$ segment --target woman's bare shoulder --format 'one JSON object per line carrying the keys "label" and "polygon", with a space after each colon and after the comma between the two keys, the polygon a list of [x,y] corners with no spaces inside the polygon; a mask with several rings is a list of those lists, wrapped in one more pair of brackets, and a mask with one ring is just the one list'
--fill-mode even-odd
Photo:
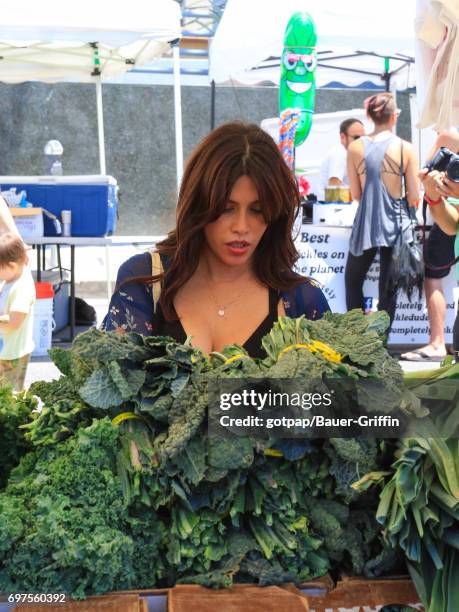
{"label": "woman's bare shoulder", "polygon": [[359,139],[355,140],[349,144],[348,149],[347,148],[348,153],[359,153],[363,152],[364,148],[364,143],[363,138],[357,138]]}
{"label": "woman's bare shoulder", "polygon": [[[412,143],[408,141],[402,139],[403,147],[404,168],[406,169],[407,165],[406,165],[408,161],[416,166],[418,165],[418,159],[416,149]],[[402,155],[399,155],[400,160]]]}
{"label": "woman's bare shoulder", "polygon": [[416,150],[415,149],[414,145],[410,142],[403,139],[402,138],[403,148],[404,152],[412,153]]}
{"label": "woman's bare shoulder", "polygon": [[404,159],[410,159],[415,153],[415,149],[412,143],[403,139],[398,138],[394,138],[389,144],[387,149],[387,153],[392,159],[398,163],[400,163],[402,148],[403,146],[403,153]]}
{"label": "woman's bare shoulder", "polygon": [[352,159],[359,159],[363,157],[364,153],[364,145],[363,140],[359,139],[354,141],[348,146],[347,153],[348,157]]}

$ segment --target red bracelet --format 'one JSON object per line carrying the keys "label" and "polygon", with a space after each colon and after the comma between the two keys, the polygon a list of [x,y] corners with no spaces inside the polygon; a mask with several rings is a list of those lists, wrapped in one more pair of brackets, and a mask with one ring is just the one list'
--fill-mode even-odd
{"label": "red bracelet", "polygon": [[443,198],[441,196],[439,199],[435,200],[430,199],[427,195],[424,195],[424,199],[425,199],[429,206],[436,206],[442,203],[443,202]]}

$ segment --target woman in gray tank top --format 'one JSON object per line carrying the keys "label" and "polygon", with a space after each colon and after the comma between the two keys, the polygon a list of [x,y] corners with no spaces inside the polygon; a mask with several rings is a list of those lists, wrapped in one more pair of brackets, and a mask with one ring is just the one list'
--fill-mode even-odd
{"label": "woman in gray tank top", "polygon": [[419,199],[418,166],[412,145],[394,135],[393,130],[399,114],[393,94],[384,92],[370,97],[366,102],[367,115],[375,124],[374,133],[363,137],[351,144],[348,149],[348,174],[353,198],[360,201],[352,230],[345,273],[346,301],[348,310],[356,308],[364,309],[363,284],[367,273],[378,251],[380,255],[379,297],[378,310],[387,310],[392,324],[396,307],[396,293],[388,291],[387,284],[393,247],[400,227],[400,216],[403,226],[410,223],[410,213],[401,201],[402,191],[400,166],[403,158],[403,173],[405,177],[408,203],[414,212]]}

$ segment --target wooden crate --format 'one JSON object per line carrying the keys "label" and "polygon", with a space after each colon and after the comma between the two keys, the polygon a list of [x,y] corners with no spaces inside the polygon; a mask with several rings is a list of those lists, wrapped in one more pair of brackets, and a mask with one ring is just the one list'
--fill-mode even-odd
{"label": "wooden crate", "polygon": [[286,587],[271,586],[261,587],[250,585],[236,585],[227,589],[214,590],[196,585],[179,585],[169,590],[167,612],[305,612],[309,612],[308,599],[301,591],[292,586]]}
{"label": "wooden crate", "polygon": [[174,588],[112,593],[98,597],[92,597],[80,602],[71,601],[66,604],[48,605],[18,605],[14,608],[15,612],[93,612],[148,612],[148,601],[151,609],[157,612],[376,612],[386,605],[394,604],[409,606],[418,611],[424,610],[411,580],[405,576],[371,580],[353,577],[344,577],[335,585],[329,575],[304,584],[299,589],[292,585],[261,587],[253,585],[235,585],[231,588],[217,590],[195,585],[178,585]]}
{"label": "wooden crate", "polygon": [[13,608],[14,612],[44,612],[47,610],[50,612],[148,612],[148,602],[138,594],[115,594],[113,595],[97,596],[91,597],[83,601],[69,601],[65,603],[49,604],[18,604]]}
{"label": "wooden crate", "polygon": [[167,612],[305,612],[375,612],[386,605],[395,604],[409,606],[418,611],[424,610],[411,580],[407,577],[370,580],[361,578],[345,577],[335,585],[328,576],[305,584],[299,589],[290,584],[279,587],[259,587],[252,585],[236,585],[230,589],[213,590],[193,585],[179,585],[169,591]]}
{"label": "wooden crate", "polygon": [[415,610],[423,611],[425,609],[421,604],[413,583],[408,577],[390,578],[371,580],[355,577],[343,577],[333,588],[324,593],[315,595],[312,593],[308,593],[310,612],[371,612],[376,611],[387,605],[396,604],[411,607]]}

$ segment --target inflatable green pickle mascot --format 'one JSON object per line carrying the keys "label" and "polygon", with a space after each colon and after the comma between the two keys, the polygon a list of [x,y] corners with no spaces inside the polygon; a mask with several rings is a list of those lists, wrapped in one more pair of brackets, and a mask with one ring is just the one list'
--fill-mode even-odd
{"label": "inflatable green pickle mascot", "polygon": [[300,118],[296,129],[295,146],[301,145],[306,139],[310,132],[314,110],[315,89],[316,49],[317,36],[314,22],[308,13],[298,12],[293,14],[289,21],[285,32],[283,49],[281,61],[281,70],[279,104],[280,112],[288,108],[296,108],[300,110]]}

